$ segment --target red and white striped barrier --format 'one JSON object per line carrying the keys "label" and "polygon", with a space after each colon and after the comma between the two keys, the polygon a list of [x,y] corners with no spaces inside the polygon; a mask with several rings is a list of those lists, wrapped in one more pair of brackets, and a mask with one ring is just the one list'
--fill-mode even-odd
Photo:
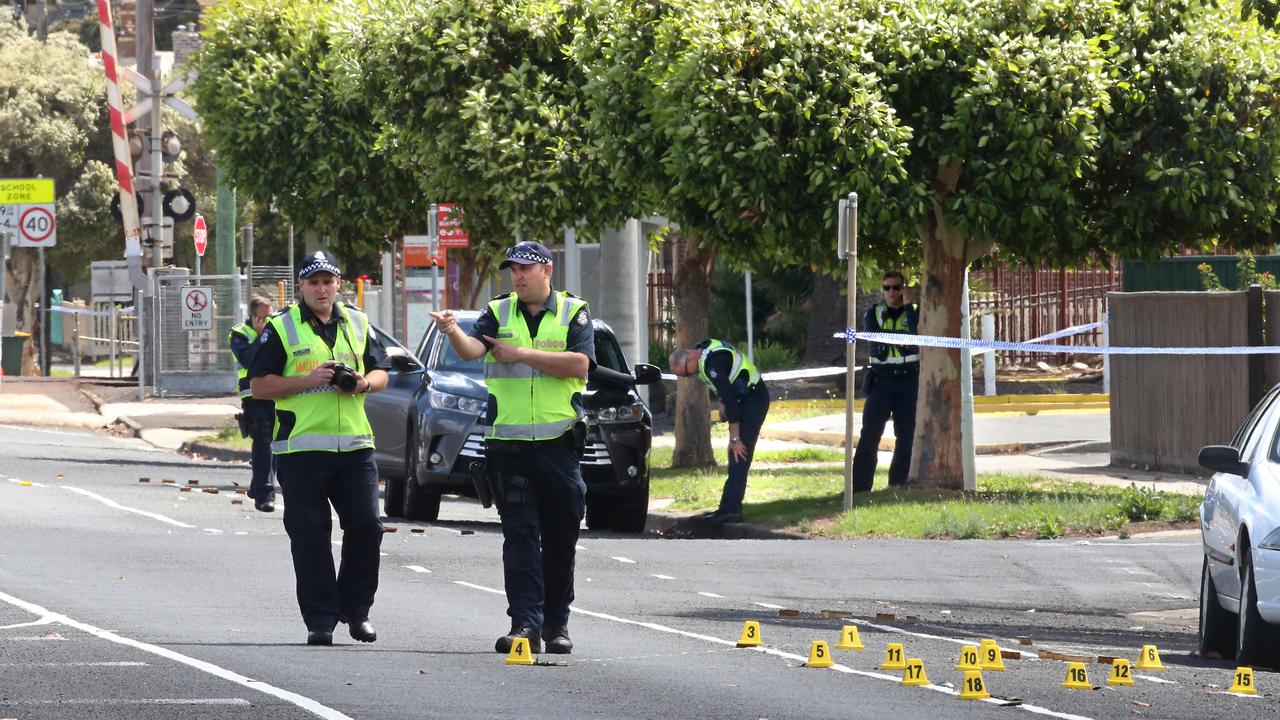
{"label": "red and white striped barrier", "polygon": [[126,243],[125,254],[135,286],[141,289],[144,276],[141,269],[140,223],[132,169],[117,73],[117,51],[110,7],[110,0],[98,0],[102,55],[106,78],[106,86],[116,170],[120,199],[120,206]]}

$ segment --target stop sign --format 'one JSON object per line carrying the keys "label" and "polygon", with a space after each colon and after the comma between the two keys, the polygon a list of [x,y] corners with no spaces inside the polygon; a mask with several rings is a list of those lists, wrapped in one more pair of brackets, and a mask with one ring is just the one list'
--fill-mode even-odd
{"label": "stop sign", "polygon": [[207,227],[206,222],[202,215],[197,214],[194,221],[193,235],[195,251],[198,256],[202,257],[207,247]]}

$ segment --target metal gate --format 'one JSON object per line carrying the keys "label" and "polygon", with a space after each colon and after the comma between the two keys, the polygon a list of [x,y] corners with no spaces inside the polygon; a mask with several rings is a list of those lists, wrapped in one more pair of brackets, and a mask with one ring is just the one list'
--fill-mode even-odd
{"label": "metal gate", "polygon": [[[150,378],[154,395],[175,395],[222,396],[235,394],[237,369],[227,344],[228,331],[245,317],[244,277],[240,275],[212,275],[164,274],[153,276],[153,289],[147,321],[150,336],[157,341],[150,343]],[[184,310],[180,299],[184,287],[207,287],[211,290],[212,320],[208,329],[183,329]]]}

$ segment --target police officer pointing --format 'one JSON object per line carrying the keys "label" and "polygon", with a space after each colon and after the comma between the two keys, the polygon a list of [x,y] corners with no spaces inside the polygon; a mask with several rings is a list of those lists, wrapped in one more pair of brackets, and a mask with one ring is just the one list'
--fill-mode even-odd
{"label": "police officer pointing", "polygon": [[274,512],[275,488],[271,442],[274,420],[274,402],[267,400],[259,400],[252,397],[248,372],[256,342],[273,310],[271,301],[259,295],[255,295],[250,299],[248,320],[230,329],[228,341],[237,365],[238,389],[242,408],[241,427],[252,440],[251,469],[252,475],[248,496],[255,501],[256,509],[263,512]]}
{"label": "police officer pointing", "polygon": [[515,292],[493,297],[468,336],[458,327],[450,310],[431,314],[458,356],[471,361],[484,356],[485,377],[489,392],[486,422],[491,428],[486,440],[487,467],[501,481],[497,501],[504,535],[503,566],[511,630],[494,644],[497,652],[508,653],[516,637],[528,637],[531,653],[541,653],[543,637],[548,653],[568,654],[573,647],[566,627],[574,594],[575,549],[584,512],[586,488],[579,467],[583,411],[580,395],[595,360],[594,335],[586,301],[566,292],[551,289],[552,255],[540,242],[521,242],[509,249],[499,269],[510,268]]}
{"label": "police officer pointing", "polygon": [[[890,487],[907,485],[915,425],[919,372],[919,350],[917,346],[870,343],[870,366],[865,382],[866,399],[862,415],[862,427],[853,462],[853,491],[868,492],[872,486],[877,463],[878,446],[886,423],[892,415],[894,426],[895,446],[888,479]],[[918,334],[918,306],[904,301],[905,277],[897,271],[887,271],[882,276],[883,301],[868,309],[862,323],[864,332]]]}
{"label": "police officer pointing", "polygon": [[[342,276],[334,256],[324,251],[307,255],[298,274],[301,299],[272,316],[260,339],[249,373],[254,398],[276,400],[273,449],[285,502],[284,525],[291,542],[299,608],[308,629],[308,645],[331,645],[336,622],[347,622],[352,639],[374,643],[377,633],[367,618],[378,584],[379,554],[383,531],[378,508],[378,472],[372,456],[373,434],[364,410],[364,394],[385,388],[390,363],[383,346],[371,332],[366,314],[337,300]],[[331,544],[331,503],[343,531],[340,567],[335,575]]]}

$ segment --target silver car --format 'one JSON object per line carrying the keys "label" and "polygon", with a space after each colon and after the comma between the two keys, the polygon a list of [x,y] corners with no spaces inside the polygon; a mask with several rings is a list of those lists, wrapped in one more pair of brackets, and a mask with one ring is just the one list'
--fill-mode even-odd
{"label": "silver car", "polygon": [[1243,665],[1280,666],[1280,385],[1268,392],[1241,425],[1230,445],[1205,446],[1199,453],[1199,464],[1215,472],[1200,507],[1204,555],[1200,599],[1199,646],[1202,657],[1214,653]]}

